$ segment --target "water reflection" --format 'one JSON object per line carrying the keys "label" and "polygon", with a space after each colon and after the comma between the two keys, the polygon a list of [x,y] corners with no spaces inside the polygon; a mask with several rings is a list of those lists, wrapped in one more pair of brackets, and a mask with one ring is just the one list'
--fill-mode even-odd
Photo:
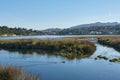
{"label": "water reflection", "polygon": [[[29,50],[25,51],[16,51],[10,50],[8,51],[4,50],[0,50],[0,64],[20,66],[24,69],[30,71],[35,74],[41,78],[43,78],[40,80],[120,80],[120,75],[119,77],[120,71],[120,63],[110,63],[109,61],[101,60],[94,60],[94,58],[98,55],[104,55],[110,58],[115,57],[120,57],[120,53],[115,50],[112,48],[111,48],[97,44],[96,43],[97,49],[94,53],[94,54],[87,57],[82,58],[78,59],[75,58],[71,60],[61,56],[56,55],[48,54],[48,52],[34,51],[34,52]],[[65,61],[65,63],[61,63],[64,61]],[[36,53],[39,52],[41,53]]]}
{"label": "water reflection", "polygon": [[[70,60],[73,60],[74,59],[88,58],[93,55],[93,53],[90,53],[90,54],[80,54],[76,56],[76,54],[73,53],[73,54],[72,53],[65,53],[66,54],[74,55],[69,57],[64,56],[60,55],[60,53],[59,52],[44,51],[44,50],[29,50],[29,49],[28,50],[24,50],[24,49],[18,49],[18,50],[10,49],[8,50],[8,49],[6,51],[8,51],[9,53],[14,53],[16,52],[23,55],[27,55],[30,54],[30,55],[41,55],[41,56],[47,55],[48,57],[58,57],[58,56],[61,56],[62,57]],[[74,56],[75,55],[75,56]]]}

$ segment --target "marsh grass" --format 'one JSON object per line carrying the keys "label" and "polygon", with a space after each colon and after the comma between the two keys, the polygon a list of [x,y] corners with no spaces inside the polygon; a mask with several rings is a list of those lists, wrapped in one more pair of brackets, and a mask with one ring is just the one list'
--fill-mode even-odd
{"label": "marsh grass", "polygon": [[0,65],[0,80],[39,80],[37,77],[30,73],[28,73],[21,69],[21,68],[10,66],[2,67],[4,66]]}
{"label": "marsh grass", "polygon": [[59,39],[24,39],[8,40],[3,40],[5,41],[1,40],[0,43],[0,47],[1,49],[12,50],[29,50],[36,51],[40,50],[38,51],[42,50],[51,52],[53,54],[57,53],[57,55],[59,55],[70,58],[74,58],[78,56],[87,55],[91,54],[96,50],[96,46],[92,43],[87,41],[80,40],[72,38],[61,38]]}
{"label": "marsh grass", "polygon": [[99,38],[98,41],[100,44],[105,45],[111,47],[112,47],[118,51],[120,52],[120,38]]}

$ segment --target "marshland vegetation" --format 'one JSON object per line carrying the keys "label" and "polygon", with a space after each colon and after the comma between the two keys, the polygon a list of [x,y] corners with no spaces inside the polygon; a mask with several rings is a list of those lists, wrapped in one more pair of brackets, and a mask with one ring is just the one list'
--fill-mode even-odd
{"label": "marshland vegetation", "polygon": [[0,80],[40,80],[38,78],[31,73],[26,72],[20,68],[18,67],[9,66],[3,67],[5,66],[0,65]]}
{"label": "marshland vegetation", "polygon": [[73,58],[85,55],[93,54],[96,49],[96,46],[92,43],[88,41],[78,40],[74,38],[62,38],[60,39],[23,39],[7,40],[0,40],[0,47],[1,49],[10,50],[29,50],[38,51],[42,50],[45,51],[49,51],[56,55],[64,56],[65,57],[69,58]]}
{"label": "marshland vegetation", "polygon": [[98,41],[100,44],[105,45],[111,47],[112,47],[118,51],[120,51],[120,38],[99,38]]}

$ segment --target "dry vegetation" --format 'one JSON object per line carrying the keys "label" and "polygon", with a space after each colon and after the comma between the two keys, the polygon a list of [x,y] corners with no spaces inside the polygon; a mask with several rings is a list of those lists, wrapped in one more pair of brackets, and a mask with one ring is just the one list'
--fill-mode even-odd
{"label": "dry vegetation", "polygon": [[112,47],[117,50],[120,51],[120,37],[112,37],[114,38],[110,37],[108,38],[106,37],[102,38],[98,38],[98,42],[103,45],[107,45],[106,46]]}
{"label": "dry vegetation", "polygon": [[19,50],[24,50],[22,49],[27,50],[25,49],[31,50],[35,50],[33,51],[40,50],[50,51],[53,52],[55,55],[55,51],[57,55],[60,55],[65,57],[72,58],[84,55],[92,54],[96,49],[96,46],[92,43],[87,41],[83,41],[82,39],[82,41],[72,38],[62,38],[60,39],[24,39],[8,40],[0,41],[0,47],[1,49],[5,49],[10,50],[8,49]]}
{"label": "dry vegetation", "polygon": [[39,80],[37,77],[30,73],[27,73],[20,68],[11,66],[3,67],[1,64],[0,66],[0,80]]}

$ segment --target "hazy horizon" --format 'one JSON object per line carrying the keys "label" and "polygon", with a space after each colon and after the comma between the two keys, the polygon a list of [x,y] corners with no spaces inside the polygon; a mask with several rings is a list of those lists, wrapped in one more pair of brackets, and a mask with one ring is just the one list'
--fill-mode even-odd
{"label": "hazy horizon", "polygon": [[56,0],[19,0],[20,1],[14,0],[1,0],[0,3],[0,11],[1,9],[0,18],[0,26],[5,25],[11,27],[18,27],[30,29],[36,29],[41,30],[51,28],[68,28],[76,25],[93,23],[98,22],[104,22],[102,23],[109,22],[120,22],[120,14],[119,16],[120,10],[120,4],[119,6],[120,0],[82,0],[58,0],[60,1]]}

